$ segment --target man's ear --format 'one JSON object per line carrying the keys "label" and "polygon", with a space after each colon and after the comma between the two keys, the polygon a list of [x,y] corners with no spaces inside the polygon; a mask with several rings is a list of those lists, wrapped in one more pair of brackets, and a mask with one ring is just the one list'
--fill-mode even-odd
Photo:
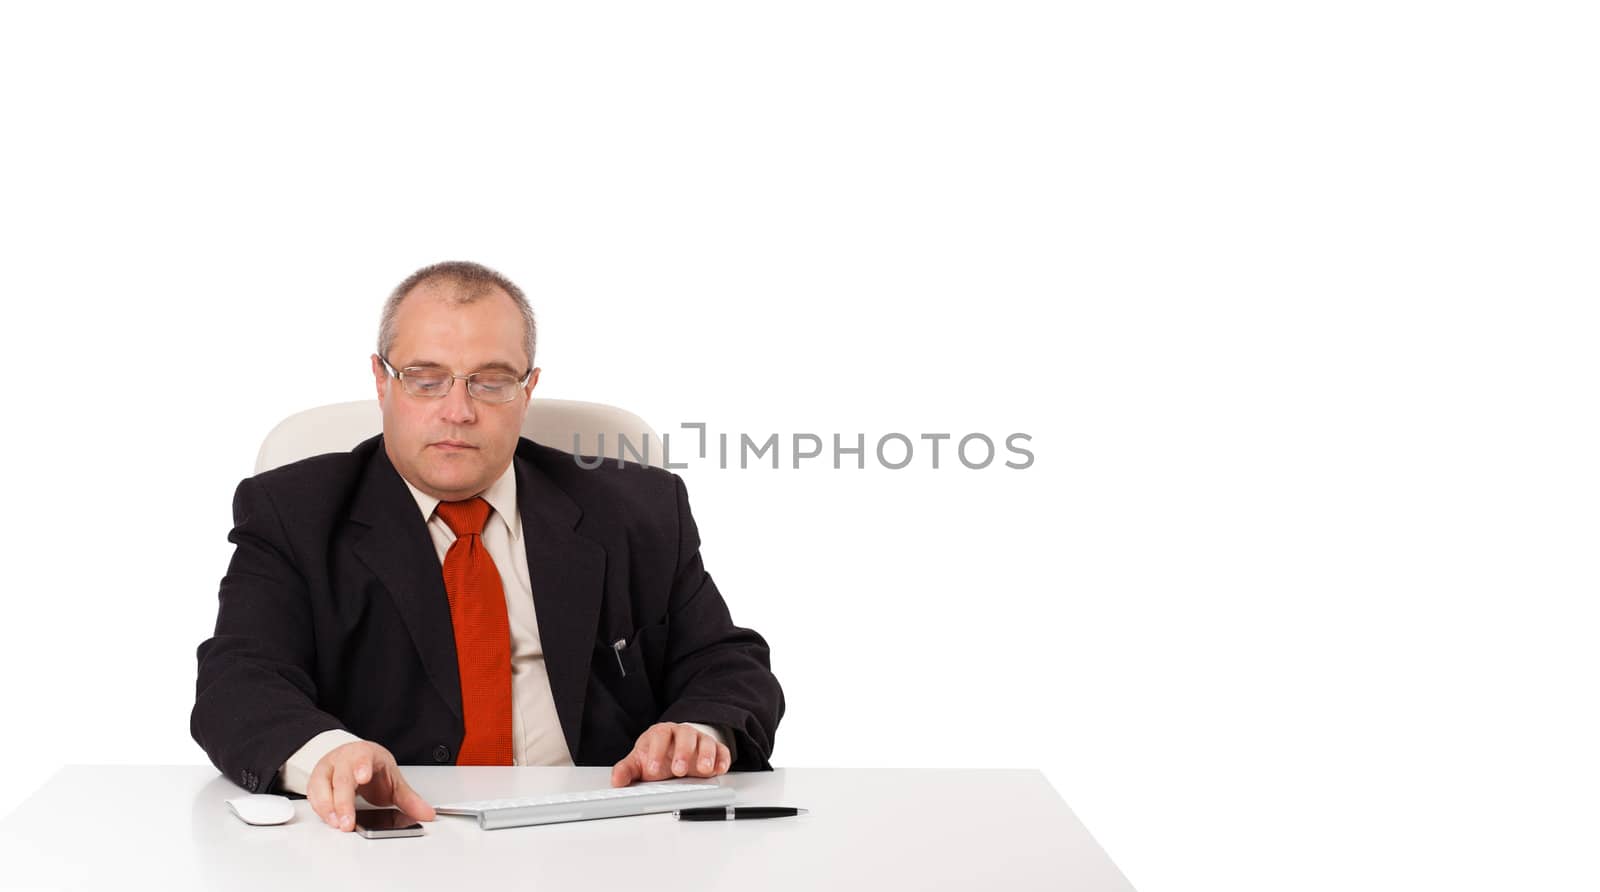
{"label": "man's ear", "polygon": [[381,409],[386,395],[389,376],[384,364],[377,354],[372,354],[371,359],[372,370],[374,375],[377,398]]}
{"label": "man's ear", "polygon": [[528,382],[525,388],[525,396],[531,399],[531,395],[538,381],[541,369],[536,367],[530,371]]}

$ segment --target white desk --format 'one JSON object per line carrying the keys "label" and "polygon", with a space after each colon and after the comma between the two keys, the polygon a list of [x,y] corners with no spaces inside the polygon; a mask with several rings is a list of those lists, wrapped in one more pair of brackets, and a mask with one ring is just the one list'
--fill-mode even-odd
{"label": "white desk", "polygon": [[[792,768],[722,778],[738,790],[738,803],[800,806],[812,812],[797,818],[709,823],[679,822],[667,814],[482,832],[473,818],[440,816],[421,838],[371,840],[326,828],[300,799],[294,820],[276,827],[249,827],[232,816],[223,800],[244,793],[209,766],[68,766],[0,823],[0,888],[129,888],[265,890],[269,891],[435,888],[439,890],[708,890],[1005,889],[1131,890],[1126,880],[1040,773],[1032,770],[948,770]],[[407,779],[430,801],[601,788],[609,785],[609,768],[473,768],[406,766]]]}

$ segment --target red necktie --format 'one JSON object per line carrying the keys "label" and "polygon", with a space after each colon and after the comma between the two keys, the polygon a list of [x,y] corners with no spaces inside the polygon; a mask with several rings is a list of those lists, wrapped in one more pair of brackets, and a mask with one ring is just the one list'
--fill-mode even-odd
{"label": "red necktie", "polygon": [[450,608],[459,669],[465,730],[456,765],[512,765],[512,708],[510,638],[508,615],[500,574],[482,542],[481,534],[491,508],[483,498],[475,498],[459,502],[440,502],[435,510],[457,536],[443,560],[443,575]]}

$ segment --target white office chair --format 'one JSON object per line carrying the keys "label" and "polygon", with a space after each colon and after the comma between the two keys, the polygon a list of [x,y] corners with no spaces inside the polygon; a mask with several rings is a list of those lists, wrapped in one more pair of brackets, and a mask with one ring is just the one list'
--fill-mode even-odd
{"label": "white office chair", "polygon": [[[522,427],[522,436],[551,447],[578,454],[636,461],[658,467],[662,465],[662,446],[659,436],[641,417],[622,409],[599,403],[551,399],[533,399]],[[311,456],[331,452],[347,451],[358,443],[382,431],[381,413],[376,399],[326,405],[297,413],[281,421],[265,438],[255,463],[255,474]]]}

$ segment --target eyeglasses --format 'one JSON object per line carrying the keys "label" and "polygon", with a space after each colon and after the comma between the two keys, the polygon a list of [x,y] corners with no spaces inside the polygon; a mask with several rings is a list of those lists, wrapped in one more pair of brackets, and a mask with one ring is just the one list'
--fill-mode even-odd
{"label": "eyeglasses", "polygon": [[388,373],[399,381],[409,394],[425,398],[441,398],[448,395],[456,379],[466,380],[469,396],[484,402],[503,403],[512,401],[531,376],[532,370],[519,378],[513,374],[497,371],[480,372],[467,375],[458,375],[433,367],[408,367],[396,371],[384,357],[379,357]]}

